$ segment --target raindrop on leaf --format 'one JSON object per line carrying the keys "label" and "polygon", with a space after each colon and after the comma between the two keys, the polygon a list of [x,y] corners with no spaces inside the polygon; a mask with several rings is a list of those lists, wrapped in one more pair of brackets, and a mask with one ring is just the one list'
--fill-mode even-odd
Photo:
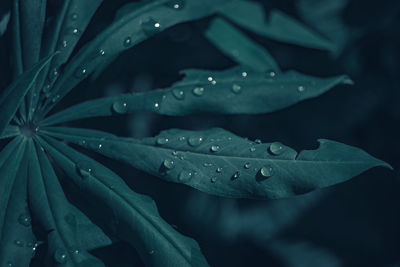
{"label": "raindrop on leaf", "polygon": [[169,139],[167,138],[160,137],[156,139],[156,144],[159,145],[164,145],[168,143]]}
{"label": "raindrop on leaf", "polygon": [[120,114],[124,114],[126,113],[128,109],[127,104],[126,102],[122,101],[118,100],[120,101],[115,101],[112,105],[112,109],[115,113]]}
{"label": "raindrop on leaf", "polygon": [[194,95],[198,96],[202,96],[204,93],[205,89],[202,87],[195,87],[192,92],[193,92]]}
{"label": "raindrop on leaf", "polygon": [[203,138],[201,137],[190,137],[188,140],[188,144],[191,146],[196,147],[194,146],[198,146],[203,142]]}
{"label": "raindrop on leaf", "polygon": [[173,89],[172,92],[173,96],[177,99],[179,100],[183,100],[185,96],[184,91],[179,89]]}
{"label": "raindrop on leaf", "polygon": [[240,176],[240,171],[237,171],[232,175],[231,179],[234,180],[238,179]]}
{"label": "raindrop on leaf", "polygon": [[81,161],[77,163],[76,166],[78,174],[83,178],[86,178],[91,177],[89,176],[93,174],[93,169],[92,165],[90,161]]}
{"label": "raindrop on leaf", "polygon": [[154,19],[153,18],[149,18],[149,19],[141,23],[141,25],[142,29],[147,36],[151,36],[157,33],[161,30],[161,24]]}
{"label": "raindrop on leaf", "polygon": [[231,89],[233,93],[237,94],[241,92],[241,86],[237,84],[233,84],[232,87],[232,89]]}
{"label": "raindrop on leaf", "polygon": [[269,148],[270,152],[274,155],[280,155],[284,150],[284,148],[282,144],[278,142],[274,142],[270,144]]}
{"label": "raindrop on leaf", "polygon": [[57,263],[64,264],[67,262],[67,254],[65,250],[61,249],[57,249],[54,254],[54,259]]}
{"label": "raindrop on leaf", "polygon": [[265,178],[268,178],[272,176],[274,172],[273,173],[273,168],[270,166],[265,166],[261,168],[260,171],[260,175]]}
{"label": "raindrop on leaf", "polygon": [[22,225],[27,227],[31,225],[31,218],[28,213],[25,213],[21,214],[18,218],[18,222]]}
{"label": "raindrop on leaf", "polygon": [[218,152],[220,149],[219,145],[212,145],[210,148],[211,151],[214,152]]}
{"label": "raindrop on leaf", "polygon": [[184,170],[186,169],[182,170],[178,176],[178,180],[181,182],[185,182],[189,180],[193,177],[193,172],[189,170]]}

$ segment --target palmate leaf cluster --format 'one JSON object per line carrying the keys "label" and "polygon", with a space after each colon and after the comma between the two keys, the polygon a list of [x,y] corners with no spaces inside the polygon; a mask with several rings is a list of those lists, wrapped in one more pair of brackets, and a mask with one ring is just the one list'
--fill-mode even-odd
{"label": "palmate leaf cluster", "polygon": [[[264,9],[255,2],[243,0],[159,0],[132,2],[119,9],[112,24],[75,52],[75,48],[97,9],[101,8],[102,0],[64,0],[56,15],[46,18],[46,0],[13,0],[9,29],[12,35],[12,62],[14,82],[1,93],[0,136],[7,142],[0,154],[0,266],[29,266],[38,246],[46,246],[46,255],[42,266],[104,266],[103,262],[89,253],[94,249],[109,245],[116,240],[124,240],[137,250],[143,262],[148,266],[209,266],[196,241],[181,234],[161,218],[153,201],[149,197],[133,192],[116,173],[68,144],[74,144],[120,161],[165,180],[184,184],[213,195],[236,198],[279,198],[297,195],[345,181],[374,166],[390,166],[357,148],[321,138],[318,149],[298,152],[278,142],[263,143],[259,140],[251,141],[219,128],[197,131],[174,129],[163,131],[159,135],[138,140],[130,137],[120,137],[102,131],[59,126],[65,122],[94,117],[115,116],[142,111],[174,116],[202,113],[223,114],[259,114],[279,110],[303,100],[318,96],[340,84],[350,84],[351,80],[346,75],[324,78],[314,77],[294,71],[282,71],[267,50],[247,36],[242,29],[279,41],[321,50],[333,51],[334,46],[326,39],[280,11],[270,10],[267,17]],[[49,115],[50,111],[73,89],[90,75],[97,76],[122,52],[174,25],[212,16],[204,36],[223,53],[237,63],[236,67],[220,71],[193,69],[183,70],[184,78],[167,88],[90,100]],[[75,189],[102,208],[101,224],[70,202],[67,196]],[[68,178],[61,182],[55,168],[63,171]],[[47,235],[41,240],[33,229],[39,229]]]}

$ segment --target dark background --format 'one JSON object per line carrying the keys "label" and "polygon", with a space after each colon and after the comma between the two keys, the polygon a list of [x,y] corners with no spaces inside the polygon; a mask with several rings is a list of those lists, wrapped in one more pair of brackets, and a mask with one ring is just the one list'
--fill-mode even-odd
{"label": "dark background", "polygon": [[[399,192],[400,144],[400,0],[373,1],[357,0],[300,0],[294,1],[262,0],[267,12],[273,8],[279,8],[334,41],[338,48],[335,54],[276,42],[247,32],[251,37],[264,45],[272,54],[284,70],[291,69],[318,76],[325,76],[347,73],[355,82],[354,86],[339,86],[322,96],[272,114],[253,116],[208,116],[168,117],[144,113],[113,118],[87,120],[69,124],[106,130],[121,135],[139,137],[156,135],[159,131],[170,128],[203,129],[219,126],[229,130],[238,135],[267,142],[279,141],[298,150],[316,148],[318,138],[332,139],[361,148],[373,155],[388,162],[394,167],[394,171],[381,168],[373,169],[345,183],[294,198],[272,201],[237,200],[225,199],[207,195],[182,185],[167,183],[112,160],[98,158],[123,177],[133,190],[150,195],[157,203],[161,216],[183,233],[197,240],[211,266],[253,266],[322,267],[357,266],[400,267],[400,196]],[[69,106],[84,99],[135,91],[143,91],[167,86],[181,78],[178,71],[186,68],[222,69],[235,65],[201,35],[211,18],[200,21],[178,25],[129,50],[121,56],[95,81],[89,79],[77,87],[57,109]],[[118,243],[93,252],[111,266],[142,266],[138,257],[125,243]],[[80,44],[91,38],[110,23],[117,8],[128,0],[104,1]],[[9,64],[10,50],[9,31],[0,38],[0,89],[6,87],[10,81]],[[53,12],[62,0],[49,1],[49,13]],[[7,1],[1,0],[0,19],[7,10]]]}

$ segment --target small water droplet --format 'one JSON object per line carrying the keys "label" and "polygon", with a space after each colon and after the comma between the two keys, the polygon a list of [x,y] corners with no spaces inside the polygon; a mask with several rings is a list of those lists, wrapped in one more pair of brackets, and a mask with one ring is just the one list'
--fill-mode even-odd
{"label": "small water droplet", "polygon": [[28,213],[24,213],[20,215],[19,214],[18,221],[21,225],[22,225],[27,227],[31,225],[31,218]]}
{"label": "small water droplet", "polygon": [[248,149],[252,152],[255,152],[256,150],[256,148],[254,147],[250,147],[250,149]]}
{"label": "small water droplet", "polygon": [[68,44],[67,40],[63,40],[62,43],[62,47],[66,48],[68,45]]}
{"label": "small water droplet", "polygon": [[54,259],[57,263],[64,264],[67,262],[67,254],[65,250],[61,249],[57,249],[54,254]]}
{"label": "small water droplet", "polygon": [[152,255],[156,252],[154,250],[150,250],[148,253],[151,255]]}
{"label": "small water droplet", "polygon": [[241,86],[237,84],[233,84],[232,87],[232,92],[236,94],[240,93],[241,91]]}
{"label": "small water droplet", "polygon": [[127,112],[128,108],[127,103],[121,100],[117,100],[119,101],[115,101],[112,105],[112,109],[115,113],[120,114],[125,114]]}
{"label": "small water droplet", "polygon": [[75,73],[75,77],[79,79],[87,74],[87,72],[86,68],[82,67],[78,69],[77,69]]}
{"label": "small water droplet", "polygon": [[203,138],[201,137],[190,137],[188,140],[188,144],[191,146],[196,147],[194,146],[198,146],[203,142]]}
{"label": "small water droplet", "polygon": [[242,74],[242,77],[247,77],[248,73],[247,75],[247,72],[242,72],[241,76]]}
{"label": "small water droplet", "polygon": [[211,183],[215,183],[217,181],[217,177],[212,177],[210,180]]}
{"label": "small water droplet", "polygon": [[130,46],[132,41],[131,38],[132,37],[126,37],[123,42],[123,44],[125,47],[129,47]]}
{"label": "small water droplet", "polygon": [[261,168],[260,171],[260,175],[263,177],[268,178],[272,176],[274,172],[273,173],[273,168],[270,166],[265,166]]}
{"label": "small water droplet", "polygon": [[210,167],[214,164],[210,163],[204,163],[203,166],[206,167]]}
{"label": "small water droplet", "polygon": [[259,139],[255,139],[254,141],[256,144],[260,144],[263,142]]}
{"label": "small water droplet", "polygon": [[54,103],[58,101],[60,97],[60,95],[56,95],[52,98],[52,102]]}
{"label": "small water droplet", "polygon": [[281,143],[277,142],[274,142],[270,144],[269,149],[270,152],[275,155],[279,155],[284,151],[284,147]]}
{"label": "small water droplet", "polygon": [[72,32],[74,35],[79,35],[80,33],[79,29],[75,28],[74,29],[73,27]]}
{"label": "small water droplet", "polygon": [[24,242],[20,240],[15,240],[14,243],[16,245],[19,247],[20,247],[24,246]]}
{"label": "small water droplet", "polygon": [[157,103],[154,103],[154,107],[156,110],[159,109],[159,103],[155,102]]}
{"label": "small water droplet", "polygon": [[222,168],[220,167],[219,166],[216,170],[217,173],[221,173],[222,172]]}
{"label": "small water droplet", "polygon": [[168,143],[169,139],[164,137],[160,137],[156,139],[156,144],[159,145],[164,145]]}
{"label": "small water droplet", "polygon": [[218,152],[220,149],[219,145],[212,145],[210,148],[211,151],[214,152]]}
{"label": "small water droplet", "polygon": [[100,48],[99,53],[100,56],[104,56],[105,54],[105,50],[101,49]]}
{"label": "small water droplet", "polygon": [[213,85],[215,85],[217,83],[216,80],[212,80],[211,83]]}
{"label": "small water droplet", "polygon": [[7,267],[13,267],[14,266],[12,262],[10,261],[7,262]]}
{"label": "small water droplet", "polygon": [[275,77],[276,75],[277,74],[273,71],[270,71],[269,74],[270,77]]}
{"label": "small water droplet", "polygon": [[72,249],[69,251],[73,254],[78,255],[80,253],[79,249]]}
{"label": "small water droplet", "polygon": [[298,91],[299,92],[304,92],[305,91],[305,87],[301,85],[300,86],[299,85],[297,89]]}
{"label": "small water droplet", "polygon": [[50,88],[51,88],[50,84],[46,84],[43,88],[42,91],[45,93],[49,92]]}
{"label": "small water droplet", "polygon": [[102,144],[100,143],[98,146],[99,150],[100,149],[102,148]]}
{"label": "small water droplet", "polygon": [[169,159],[165,159],[162,164],[164,165],[162,166],[166,169],[170,170],[174,168],[175,166],[175,165],[174,161]]}
{"label": "small water droplet", "polygon": [[85,140],[81,140],[80,139],[79,144],[83,146],[84,144],[85,146],[86,142]]}
{"label": "small water droplet", "polygon": [[192,92],[193,92],[194,95],[198,96],[202,96],[204,93],[205,89],[202,87],[195,87]]}
{"label": "small water droplet", "polygon": [[186,169],[182,170],[178,176],[178,180],[181,182],[185,182],[189,180],[193,177],[193,172],[190,170],[184,170]]}
{"label": "small water droplet", "polygon": [[237,171],[232,175],[231,179],[234,180],[238,179],[240,176],[240,171]]}
{"label": "small water droplet", "polygon": [[180,138],[179,136],[179,141],[183,141],[187,138],[185,136],[181,136]]}
{"label": "small water droplet", "polygon": [[184,91],[179,89],[174,89],[171,91],[174,97],[179,100],[183,100],[185,96]]}
{"label": "small water droplet", "polygon": [[72,13],[71,15],[71,19],[75,21],[76,20],[78,19],[78,14],[76,13]]}
{"label": "small water droplet", "polygon": [[141,23],[141,25],[142,29],[147,36],[151,36],[157,33],[161,30],[161,24],[154,19],[152,18],[150,18],[145,21]]}
{"label": "small water droplet", "polygon": [[172,8],[176,10],[180,10],[180,9],[184,8],[185,4],[186,1],[184,0],[172,0],[170,1],[166,4],[167,6]]}
{"label": "small water droplet", "polygon": [[206,79],[211,82],[213,79],[211,76]]}
{"label": "small water droplet", "polygon": [[246,169],[249,169],[251,165],[249,162],[246,162],[244,165],[245,170]]}
{"label": "small water droplet", "polygon": [[83,178],[87,178],[91,176],[89,175],[93,175],[93,169],[92,165],[90,161],[79,161],[76,165],[77,171],[79,175]]}

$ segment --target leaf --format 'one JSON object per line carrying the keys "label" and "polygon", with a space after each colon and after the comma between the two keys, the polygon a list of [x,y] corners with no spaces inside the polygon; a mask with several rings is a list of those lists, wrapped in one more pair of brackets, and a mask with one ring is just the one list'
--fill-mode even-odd
{"label": "leaf", "polygon": [[327,78],[318,78],[301,74],[294,71],[290,71],[282,74],[258,72],[254,72],[245,68],[236,67],[222,71],[210,71],[190,69],[182,72],[186,76],[183,80],[173,84],[170,88],[142,93],[124,94],[114,97],[108,97],[87,101],[63,110],[50,116],[42,121],[40,125],[49,125],[79,119],[100,116],[111,116],[117,114],[133,113],[139,111],[147,111],[167,115],[184,115],[202,113],[225,114],[256,114],[272,112],[289,106],[306,99],[318,96],[339,84],[348,84],[352,81],[344,75]]}
{"label": "leaf", "polygon": [[30,205],[34,217],[48,234],[48,248],[46,262],[48,266],[60,265],[67,266],[82,266],[81,263],[86,260],[90,260],[94,261],[94,266],[105,266],[102,262],[96,259],[85,250],[89,249],[81,241],[83,237],[91,242],[97,241],[103,245],[107,245],[111,243],[110,241],[98,227],[92,224],[88,224],[97,230],[91,232],[97,235],[90,236],[82,229],[78,223],[78,218],[82,220],[89,221],[84,214],[80,213],[77,209],[70,204],[66,198],[56,175],[45,153],[37,142],[35,149],[32,144],[33,155],[31,157],[30,166],[29,197]]}
{"label": "leaf", "polygon": [[[21,138],[16,138],[1,152],[2,162],[0,172],[0,189],[1,187],[0,202],[0,266],[28,266],[33,255],[33,248],[36,241],[30,222],[30,216],[26,200],[27,192],[26,188],[28,176],[27,175],[27,169],[28,155],[25,149],[26,141],[22,141]],[[3,157],[7,157],[6,161]]]}
{"label": "leaf", "polygon": [[0,135],[0,139],[8,138],[13,137],[19,134],[19,132],[20,132],[18,127],[17,126],[9,125],[5,128],[5,129],[2,135]]}
{"label": "leaf", "polygon": [[183,183],[206,193],[225,197],[244,198],[282,198],[304,193],[320,188],[343,182],[375,166],[382,166],[391,168],[388,164],[371,156],[360,149],[336,142],[323,139],[318,140],[320,145],[317,150],[305,150],[299,153],[288,147],[278,142],[269,143],[253,142],[239,137],[229,132],[219,128],[201,131],[193,131],[174,129],[163,131],[156,137],[137,140],[130,138],[115,138],[109,137],[97,138],[78,129],[58,127],[48,127],[45,133],[93,150],[108,157],[127,163],[138,169],[159,177],[170,182]]}
{"label": "leaf", "polygon": [[43,59],[29,70],[25,72],[14,82],[4,91],[0,98],[0,103],[2,110],[0,113],[0,136],[2,135],[7,125],[10,121],[14,115],[22,101],[27,92],[31,89],[38,75],[43,68],[51,59],[53,55],[47,57]]}
{"label": "leaf", "polygon": [[7,14],[0,14],[0,37],[4,34],[7,29],[10,18],[10,12],[5,13]]}
{"label": "leaf", "polygon": [[122,15],[107,28],[78,52],[65,67],[63,74],[54,86],[53,92],[53,96],[57,95],[57,101],[47,100],[47,106],[44,111],[45,114],[62,98],[81,81],[96,70],[96,67],[107,61],[109,57],[113,57],[131,47],[176,24],[201,18],[213,14],[220,7],[233,0],[187,0],[182,8],[175,9],[169,5],[169,1],[163,0],[158,0],[146,2],[138,8],[134,8],[128,12],[124,11]]}
{"label": "leaf", "polygon": [[241,65],[248,67],[256,71],[271,71],[280,72],[279,67],[268,51],[260,45],[256,43],[231,24],[223,19],[219,18],[215,18],[211,23],[205,33],[205,35],[208,39],[211,42],[227,56]]}
{"label": "leaf", "polygon": [[335,46],[327,39],[316,33],[294,19],[278,10],[275,9],[270,11],[268,20],[266,19],[264,10],[261,4],[256,2],[250,1],[236,0],[225,6],[220,9],[220,13],[239,25],[260,35],[279,41],[298,45],[306,47],[331,51],[335,49]]}
{"label": "leaf", "polygon": [[90,158],[49,137],[45,137],[45,141],[40,139],[42,144],[50,154],[54,160],[82,190],[96,200],[102,208],[102,212],[108,216],[113,224],[118,237],[126,241],[136,248],[143,261],[149,266],[208,266],[207,262],[201,254],[198,244],[193,240],[182,235],[177,232],[159,216],[155,204],[149,197],[138,194],[134,192],[124,183],[122,179],[113,172]]}

